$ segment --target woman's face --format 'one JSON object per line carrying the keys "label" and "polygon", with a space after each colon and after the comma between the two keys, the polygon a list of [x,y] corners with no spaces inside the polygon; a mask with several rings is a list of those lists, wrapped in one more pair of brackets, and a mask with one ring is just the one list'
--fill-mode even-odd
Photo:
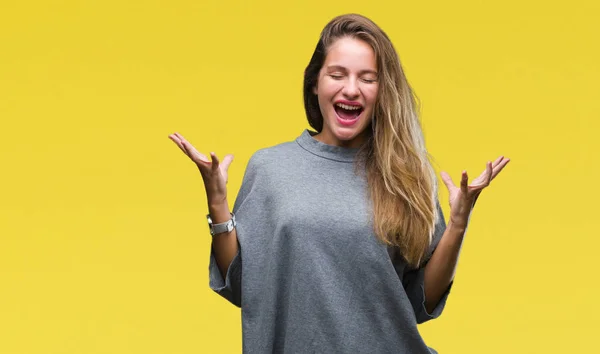
{"label": "woman's face", "polygon": [[366,129],[371,122],[379,86],[378,81],[376,56],[370,45],[361,40],[348,37],[343,37],[334,42],[329,48],[328,53],[319,74],[318,82],[313,92],[317,95],[323,119],[323,130],[314,137],[320,141],[330,145],[349,147],[358,147],[367,139]]}

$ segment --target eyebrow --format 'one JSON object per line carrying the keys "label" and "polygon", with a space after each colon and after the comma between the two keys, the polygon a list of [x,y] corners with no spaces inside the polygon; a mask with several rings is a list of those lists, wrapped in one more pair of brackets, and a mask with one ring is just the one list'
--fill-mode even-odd
{"label": "eyebrow", "polygon": [[[330,70],[338,70],[346,72],[348,70],[344,67],[339,65],[331,65],[327,67],[328,72]],[[373,70],[365,69],[367,70],[362,70],[358,73],[361,74],[372,74],[376,75],[378,74],[377,71]]]}

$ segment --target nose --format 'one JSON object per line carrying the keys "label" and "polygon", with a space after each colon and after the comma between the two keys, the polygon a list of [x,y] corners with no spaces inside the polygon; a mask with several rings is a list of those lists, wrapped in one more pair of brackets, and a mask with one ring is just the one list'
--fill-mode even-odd
{"label": "nose", "polygon": [[354,79],[350,79],[348,80],[347,80],[342,91],[343,94],[349,98],[356,98],[360,93],[357,81]]}

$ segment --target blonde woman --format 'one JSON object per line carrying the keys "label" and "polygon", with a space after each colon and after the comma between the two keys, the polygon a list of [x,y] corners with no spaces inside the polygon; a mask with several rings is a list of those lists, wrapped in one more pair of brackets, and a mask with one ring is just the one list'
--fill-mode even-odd
{"label": "blonde woman", "polygon": [[229,208],[226,189],[227,171],[233,157],[227,154],[221,163],[213,152],[210,159],[200,153],[178,133],[169,136],[196,164],[204,180],[209,206],[208,222],[213,238],[210,259],[210,287],[235,305],[242,308],[243,352],[251,353],[436,353],[426,346],[417,329],[417,324],[438,317],[443,309],[454,278],[457,261],[471,212],[477,198],[509,161],[503,157],[488,163],[484,172],[469,184],[467,174],[463,172],[458,187],[445,172],[441,177],[449,192],[450,214],[447,225],[438,202],[436,178],[425,147],[414,97],[391,41],[377,25],[363,16],[353,14],[336,17],[323,30],[304,77],[304,102],[309,124],[315,131],[305,130],[296,140],[257,151],[250,160],[232,212]]}

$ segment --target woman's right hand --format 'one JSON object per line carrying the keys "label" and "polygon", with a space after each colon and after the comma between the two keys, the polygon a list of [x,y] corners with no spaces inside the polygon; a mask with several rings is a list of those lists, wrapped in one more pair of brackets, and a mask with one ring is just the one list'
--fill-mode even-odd
{"label": "woman's right hand", "polygon": [[228,170],[229,166],[233,160],[233,155],[230,154],[225,156],[222,162],[220,162],[214,152],[210,152],[211,162],[206,156],[201,153],[179,133],[175,133],[168,136],[197,166],[202,176],[206,191],[209,205],[218,205],[227,201],[227,194],[226,185],[228,177]]}

